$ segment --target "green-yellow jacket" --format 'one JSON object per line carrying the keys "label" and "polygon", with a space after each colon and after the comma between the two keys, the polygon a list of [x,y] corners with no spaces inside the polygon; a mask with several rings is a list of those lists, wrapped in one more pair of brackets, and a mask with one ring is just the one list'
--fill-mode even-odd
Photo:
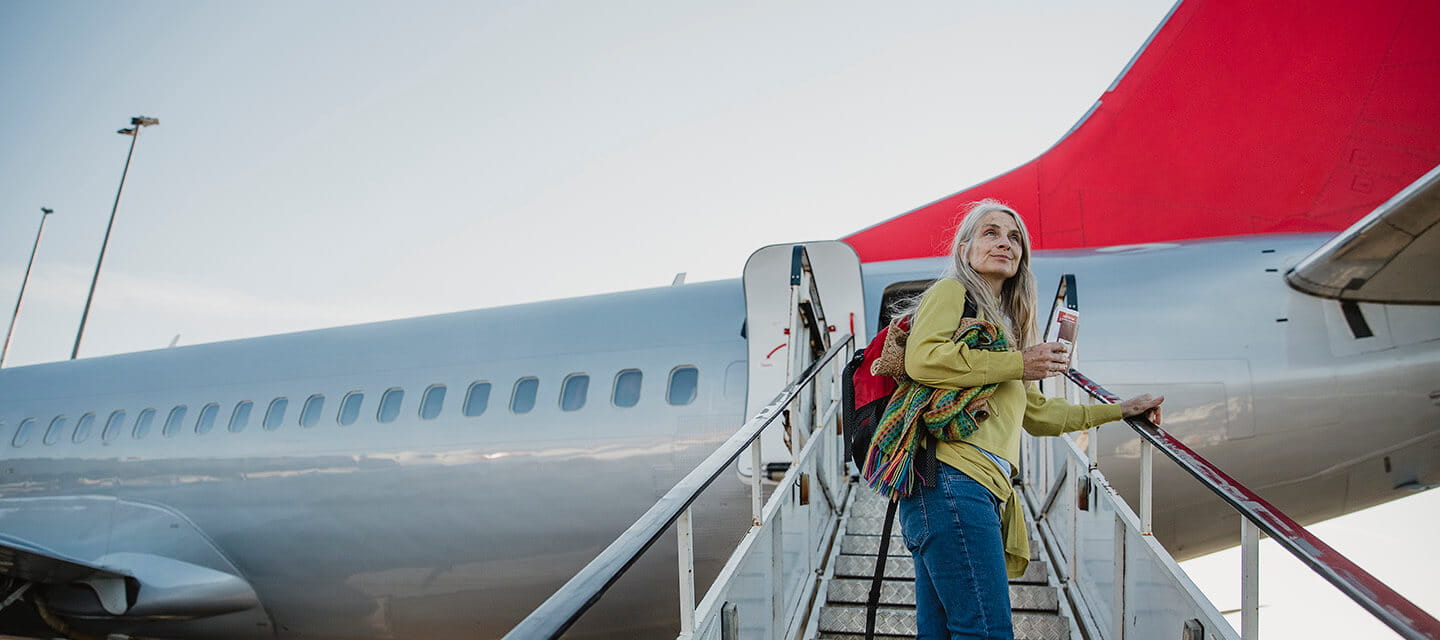
{"label": "green-yellow jacket", "polygon": [[993,383],[1000,385],[988,402],[990,415],[973,434],[961,441],[939,443],[936,459],[959,470],[986,486],[1002,503],[1002,537],[1005,542],[1007,569],[1012,578],[1024,573],[1029,557],[1028,538],[1019,501],[1015,499],[1011,484],[997,465],[974,447],[999,456],[1018,469],[1021,426],[1034,436],[1056,436],[1062,433],[1087,429],[1123,418],[1119,405],[1077,405],[1043,395],[1037,388],[1022,381],[1023,359],[1020,351],[992,352],[976,350],[952,341],[963,314],[966,289],[958,280],[941,279],[926,293],[913,319],[906,347],[905,365],[907,376],[924,385],[946,389],[964,388]]}

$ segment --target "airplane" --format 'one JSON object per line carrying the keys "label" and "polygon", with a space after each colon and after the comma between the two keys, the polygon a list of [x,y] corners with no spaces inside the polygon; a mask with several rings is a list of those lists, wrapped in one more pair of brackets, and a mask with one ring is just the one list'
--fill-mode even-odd
{"label": "airplane", "polygon": [[[742,281],[725,280],[375,323],[0,370],[0,632],[22,637],[267,638],[499,637],[577,570],[741,423],[762,392],[752,347],[781,341],[748,319]],[[1440,163],[1439,7],[1418,0],[1374,6],[1350,2],[1244,8],[1187,0],[1178,4],[1090,111],[1051,149],[1017,169],[841,239],[862,260],[860,335],[881,325],[887,301],[920,291],[939,270],[945,234],[966,203],[986,196],[1006,200],[1028,219],[1039,282],[1075,274],[1083,310],[1081,358],[1085,372],[1114,391],[1166,394],[1166,429],[1301,522],[1315,522],[1440,484],[1440,298],[1434,287],[1435,165]],[[648,555],[570,632],[573,638],[674,636],[674,555]],[[1180,559],[1235,544],[1233,520],[1189,481],[1157,470],[1156,534]],[[706,494],[697,507],[697,572],[712,577],[748,524],[748,495],[738,481]],[[1099,429],[1103,468],[1125,494],[1139,455],[1133,435],[1113,424]],[[1382,276],[1395,263],[1407,289]]]}

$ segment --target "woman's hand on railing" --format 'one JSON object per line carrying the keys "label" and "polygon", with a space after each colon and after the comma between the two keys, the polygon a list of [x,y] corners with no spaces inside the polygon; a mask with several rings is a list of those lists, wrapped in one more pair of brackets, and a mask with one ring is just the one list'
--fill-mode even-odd
{"label": "woman's hand on railing", "polygon": [[1161,404],[1164,400],[1164,396],[1153,397],[1147,393],[1119,402],[1124,417],[1132,417],[1144,414],[1154,425],[1159,426],[1161,422]]}

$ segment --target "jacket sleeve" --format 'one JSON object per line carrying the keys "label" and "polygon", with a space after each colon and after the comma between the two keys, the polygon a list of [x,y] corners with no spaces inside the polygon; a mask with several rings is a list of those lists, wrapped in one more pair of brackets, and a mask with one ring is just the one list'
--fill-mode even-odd
{"label": "jacket sleeve", "polygon": [[959,282],[946,279],[938,282],[925,295],[912,321],[905,354],[906,375],[921,384],[939,388],[955,389],[1022,379],[1024,358],[1016,351],[996,352],[976,350],[952,340],[964,312],[965,288]]}
{"label": "jacket sleeve", "polygon": [[1121,419],[1123,415],[1120,405],[1074,405],[1062,399],[1045,396],[1033,385],[1027,385],[1027,403],[1023,423],[1025,430],[1034,436],[1056,436],[1066,432],[1083,430]]}

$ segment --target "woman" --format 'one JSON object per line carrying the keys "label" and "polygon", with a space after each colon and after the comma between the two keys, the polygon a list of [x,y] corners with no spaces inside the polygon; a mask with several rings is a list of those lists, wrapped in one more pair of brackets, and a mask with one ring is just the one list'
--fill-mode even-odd
{"label": "woman", "polygon": [[[976,431],[958,441],[941,441],[937,447],[938,473],[931,486],[923,486],[899,502],[899,515],[905,541],[915,560],[918,639],[1013,638],[1007,575],[1019,577],[1028,562],[1028,536],[1010,478],[1019,456],[1021,427],[1035,436],[1056,436],[1147,412],[1158,425],[1161,397],[1139,396],[1115,405],[1079,406],[1042,395],[1032,382],[1067,371],[1069,354],[1061,342],[1035,344],[1036,290],[1030,267],[1030,240],[1025,225],[1016,212],[993,199],[976,203],[965,215],[952,241],[952,263],[914,307],[905,355],[905,373],[917,383],[945,390],[996,384],[988,402],[989,417],[977,423]],[[961,323],[967,291],[979,317],[1001,329],[1012,350],[992,351],[973,349],[953,339]]]}

